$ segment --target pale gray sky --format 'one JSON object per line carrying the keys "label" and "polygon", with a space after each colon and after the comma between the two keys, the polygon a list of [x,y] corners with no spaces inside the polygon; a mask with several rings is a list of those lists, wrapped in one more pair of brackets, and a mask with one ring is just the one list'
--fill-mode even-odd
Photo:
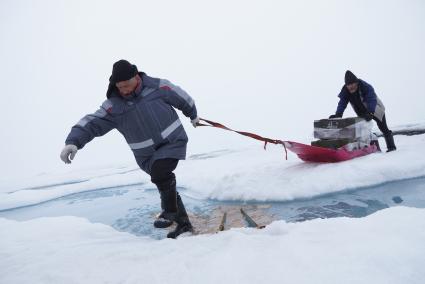
{"label": "pale gray sky", "polygon": [[[423,80],[425,61],[425,1],[418,1],[212,1],[75,1],[53,0],[48,1],[4,0],[0,2],[0,72],[2,111],[0,150],[2,179],[12,176],[27,176],[57,169],[75,169],[101,165],[108,166],[134,162],[131,152],[121,136],[116,131],[95,140],[79,153],[71,166],[62,164],[59,157],[66,136],[72,125],[87,113],[94,112],[104,100],[107,82],[114,62],[122,58],[127,59],[152,76],[166,78],[188,91],[196,101],[200,116],[225,123],[237,129],[256,132],[273,138],[309,141],[312,130],[312,121],[327,116],[335,111],[338,93],[343,83],[344,71],[348,69],[372,84],[387,108],[387,116],[390,125],[425,121]],[[259,143],[236,135],[213,129],[192,129],[187,120],[183,119],[190,138],[189,154],[231,147],[247,147]],[[354,114],[351,110],[347,110],[346,115]]]}

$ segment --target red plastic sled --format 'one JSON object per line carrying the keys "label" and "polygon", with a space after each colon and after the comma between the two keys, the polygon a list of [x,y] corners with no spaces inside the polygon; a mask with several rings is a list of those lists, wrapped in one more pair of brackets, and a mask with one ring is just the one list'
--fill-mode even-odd
{"label": "red plastic sled", "polygon": [[284,141],[285,145],[287,149],[293,152],[298,155],[301,160],[309,162],[324,162],[331,163],[344,161],[363,156],[379,151],[380,151],[376,144],[371,144],[371,145],[361,149],[350,151],[343,148],[336,149],[332,149],[308,145],[296,142],[288,141]]}

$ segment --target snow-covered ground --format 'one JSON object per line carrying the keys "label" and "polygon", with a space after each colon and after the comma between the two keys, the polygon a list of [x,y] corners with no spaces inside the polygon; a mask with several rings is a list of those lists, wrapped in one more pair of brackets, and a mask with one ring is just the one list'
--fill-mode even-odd
{"label": "snow-covered ground", "polygon": [[[395,136],[397,152],[374,154],[339,164],[307,164],[290,152],[285,162],[283,148],[271,145],[263,152],[261,143],[236,134],[206,127],[193,129],[188,119],[180,115],[190,139],[188,160],[181,162],[176,172],[179,189],[191,214],[213,210],[218,205],[269,206],[264,212],[280,217],[263,230],[238,228],[219,233],[172,240],[160,240],[167,232],[152,229],[153,213],[159,211],[159,198],[147,175],[138,169],[126,142],[116,130],[96,139],[79,152],[72,165],[64,165],[58,157],[69,129],[84,115],[95,111],[104,99],[113,62],[125,58],[149,75],[168,79],[184,88],[194,98],[201,117],[221,122],[234,129],[250,131],[272,138],[310,143],[311,122],[334,113],[346,69],[372,84],[385,105],[390,129],[424,129],[422,81],[425,58],[424,1],[288,1],[128,1],[0,0],[0,70],[2,113],[0,154],[0,283],[366,283],[424,283],[425,163],[425,136]],[[349,106],[343,116],[351,116],[355,113]],[[287,223],[283,220],[306,222]]]}
{"label": "snow-covered ground", "polygon": [[[178,182],[190,212],[211,210],[211,199],[244,203],[248,201],[269,201],[276,205],[265,211],[288,220],[305,222],[289,223],[282,220],[274,221],[264,229],[234,228],[218,234],[210,234],[172,240],[163,239],[166,232],[152,229],[152,211],[159,211],[159,199],[147,175],[130,166],[47,173],[34,177],[2,181],[0,204],[0,283],[170,283],[259,283],[399,283],[422,283],[425,275],[422,268],[425,263],[424,251],[425,227],[424,190],[425,162],[423,158],[425,135],[413,136],[396,136],[398,150],[390,153],[378,153],[336,164],[322,164],[304,163],[292,154],[285,161],[283,148],[271,145],[266,152],[260,147],[217,151],[191,155],[187,161],[182,161],[177,171]],[[419,177],[418,181],[394,182]],[[364,217],[319,219],[339,216]],[[352,193],[344,191],[358,189]]]}
{"label": "snow-covered ground", "polygon": [[[393,127],[391,127],[392,132],[396,134],[400,133],[409,134],[407,135],[418,134],[423,134],[425,131],[425,123],[421,122],[423,123],[413,123],[401,125]],[[376,135],[382,135],[382,132],[378,130],[374,131]]]}
{"label": "snow-covered ground", "polygon": [[[178,182],[191,211],[195,209],[190,198],[198,200],[195,205],[208,211],[208,200],[235,201],[285,201],[312,198],[312,202],[272,208],[266,212],[280,211],[276,216],[290,217],[290,207],[298,208],[293,220],[342,216],[363,216],[379,211],[364,218],[337,218],[290,223],[275,221],[262,230],[245,228],[233,229],[217,234],[211,234],[173,240],[156,240],[164,237],[162,232],[153,232],[151,225],[152,211],[159,211],[157,197],[147,175],[130,166],[72,171],[47,173],[34,177],[1,181],[0,208],[8,219],[0,217],[0,283],[169,283],[256,283],[260,282],[271,283],[293,282],[302,283],[422,283],[425,277],[424,266],[425,209],[397,206],[404,205],[423,207],[422,185],[413,189],[399,200],[390,201],[394,192],[400,195],[400,190],[389,189],[386,197],[374,199],[381,193],[354,193],[354,207],[333,197],[326,199],[322,208],[318,196],[400,180],[425,176],[424,135],[414,136],[396,136],[398,150],[390,153],[379,153],[336,164],[322,164],[304,163],[290,152],[288,160],[284,160],[283,148],[272,145],[265,151],[260,147],[217,151],[192,155],[180,164],[177,171]],[[15,210],[10,209],[35,205],[68,196],[75,198],[64,200],[57,205],[37,206]],[[96,190],[95,194],[88,196],[71,195]],[[346,211],[360,208],[361,212],[351,214]],[[378,203],[371,206],[364,196]],[[63,201],[76,205],[64,207]],[[329,199],[335,200],[334,205],[328,206]],[[374,190],[381,190],[389,186],[382,185]],[[324,208],[331,211],[320,214]],[[100,214],[97,210],[110,212]],[[97,200],[88,203],[83,200]]]}
{"label": "snow-covered ground", "polygon": [[233,229],[220,234],[159,241],[118,232],[106,225],[91,223],[84,219],[75,217],[41,218],[23,222],[0,218],[0,283],[281,283],[423,283],[425,272],[423,268],[425,264],[425,209],[394,207],[360,219],[340,218],[308,221],[300,223],[275,222],[264,229]]}
{"label": "snow-covered ground", "polygon": [[[379,153],[336,164],[323,164],[305,163],[289,152],[287,162],[284,158],[284,150],[279,146],[269,145],[267,151],[263,150],[260,142],[256,148],[217,151],[205,154],[193,155],[187,160],[181,162],[176,172],[178,185],[186,189],[185,194],[191,197],[201,199],[233,200],[244,201],[252,200],[261,201],[285,201],[301,198],[305,198],[392,181],[425,176],[425,143],[425,135],[417,136],[396,136],[397,151],[389,153]],[[129,185],[139,185],[141,189],[153,188],[148,176],[137,168],[125,167],[118,168],[95,169],[84,171],[53,173],[24,179],[4,181],[0,184],[0,210],[8,209],[36,204],[75,193],[97,189]],[[380,142],[385,150],[385,141],[381,138]]]}

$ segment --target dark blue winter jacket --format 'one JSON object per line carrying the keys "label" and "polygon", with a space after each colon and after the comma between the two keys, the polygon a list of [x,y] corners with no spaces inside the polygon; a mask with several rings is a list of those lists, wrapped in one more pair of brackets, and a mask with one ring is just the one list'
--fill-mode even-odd
{"label": "dark blue winter jacket", "polygon": [[166,158],[185,159],[188,138],[174,107],[182,111],[184,115],[193,120],[197,117],[197,110],[193,99],[181,88],[164,79],[152,78],[143,73],[139,73],[142,79],[142,87],[140,91],[124,98],[115,90],[108,94],[108,98],[96,112],[85,116],[71,129],[65,143],[75,145],[79,150],[95,137],[101,136],[113,129],[117,129],[124,137],[133,153],[140,168],[150,174],[152,165],[156,160]]}
{"label": "dark blue winter jacket", "polygon": [[[369,84],[363,80],[359,79],[359,84],[358,91],[351,95],[345,85],[342,87],[341,91],[338,96],[340,100],[337,107],[336,114],[342,116],[349,102],[357,114],[358,115],[362,115],[366,111],[373,114],[381,121],[385,112],[385,108],[383,104],[376,94],[374,88]],[[363,105],[356,104],[359,102],[358,97],[357,99],[353,96],[360,96],[360,101]]]}

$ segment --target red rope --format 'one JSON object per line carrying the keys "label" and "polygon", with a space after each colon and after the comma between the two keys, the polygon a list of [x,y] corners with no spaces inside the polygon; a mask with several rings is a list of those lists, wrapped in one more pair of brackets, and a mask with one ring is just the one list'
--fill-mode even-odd
{"label": "red rope", "polygon": [[285,158],[287,161],[287,150],[284,141],[280,140],[272,139],[263,137],[259,135],[252,133],[242,131],[238,131],[231,129],[227,127],[222,124],[208,120],[200,118],[200,122],[201,121],[208,123],[209,124],[198,123],[199,126],[206,126],[219,128],[230,131],[235,132],[242,135],[264,142],[264,149],[266,150],[267,143],[277,144],[281,144],[284,147],[285,151]]}

